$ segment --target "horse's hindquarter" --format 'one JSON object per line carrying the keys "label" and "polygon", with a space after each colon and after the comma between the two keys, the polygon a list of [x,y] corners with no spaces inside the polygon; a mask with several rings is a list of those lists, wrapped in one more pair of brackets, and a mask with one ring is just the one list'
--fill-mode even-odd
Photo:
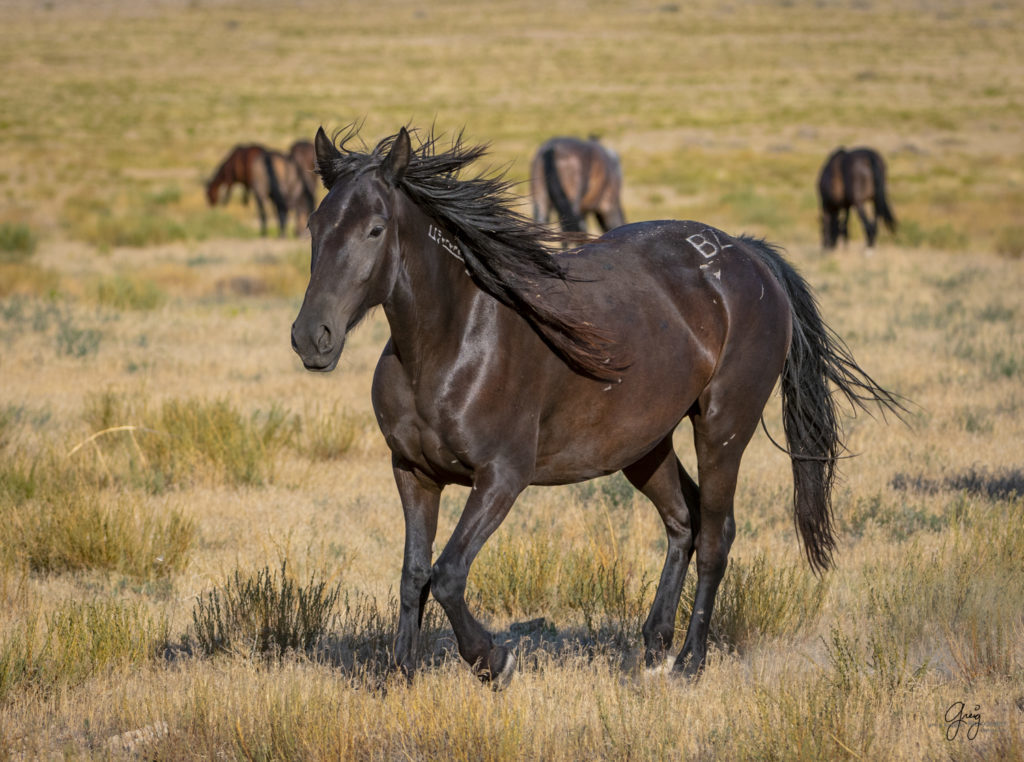
{"label": "horse's hindquarter", "polygon": [[717,230],[696,222],[656,222],[622,226],[563,260],[570,275],[584,280],[570,284],[575,308],[594,316],[592,322],[608,334],[630,364],[618,382],[597,382],[575,375],[559,380],[546,406],[539,441],[537,482],[553,481],[573,457],[580,457],[581,467],[609,473],[631,463],[664,438],[694,406],[727,355],[733,361],[782,365],[788,345],[788,302],[770,271],[738,241]]}

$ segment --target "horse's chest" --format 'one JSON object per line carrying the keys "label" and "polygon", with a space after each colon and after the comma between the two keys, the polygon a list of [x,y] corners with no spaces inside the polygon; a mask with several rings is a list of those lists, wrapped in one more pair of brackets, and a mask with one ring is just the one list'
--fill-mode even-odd
{"label": "horse's chest", "polygon": [[457,432],[448,430],[443,417],[434,423],[428,419],[437,417],[423,415],[414,390],[402,374],[382,373],[378,370],[373,389],[373,402],[379,425],[389,448],[395,455],[425,472],[454,481],[463,481],[473,475],[466,448],[459,446]]}

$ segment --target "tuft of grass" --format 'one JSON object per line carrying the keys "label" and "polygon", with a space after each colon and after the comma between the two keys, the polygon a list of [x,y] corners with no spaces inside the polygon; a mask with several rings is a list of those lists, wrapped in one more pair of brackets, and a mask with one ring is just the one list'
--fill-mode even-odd
{"label": "tuft of grass", "polygon": [[610,641],[621,646],[636,642],[650,603],[651,582],[646,573],[614,551],[596,545],[567,549],[556,546],[546,534],[541,533],[514,540],[501,538],[486,547],[473,567],[469,582],[469,595],[484,612],[498,616],[529,617],[545,614],[558,621],[560,626],[582,624],[589,638],[600,641]]}
{"label": "tuft of grass", "polygon": [[960,251],[967,247],[969,240],[969,236],[967,232],[956,228],[948,222],[934,227],[926,227],[912,219],[902,219],[895,239],[902,245],[912,247],[927,247],[940,250],[953,251]]}
{"label": "tuft of grass", "polygon": [[27,224],[22,223],[2,222],[0,226],[0,263],[25,263],[34,253],[38,243],[36,235]]}
{"label": "tuft of grass", "polygon": [[[820,613],[829,585],[829,577],[817,578],[801,564],[771,565],[765,552],[759,552],[751,561],[731,560],[719,591],[710,625],[711,636],[718,642],[739,649],[756,640],[789,636],[815,621]],[[680,606],[678,623],[684,629],[692,612],[696,574],[690,574],[684,597],[684,605]]]}
{"label": "tuft of grass", "polygon": [[333,460],[341,458],[348,454],[367,428],[365,419],[346,410],[335,404],[329,412],[322,412],[317,408],[303,418],[299,449],[305,455],[316,460]]}
{"label": "tuft of grass", "polygon": [[33,688],[47,695],[60,686],[76,686],[94,676],[108,671],[136,667],[154,658],[161,652],[168,640],[168,622],[149,614],[142,604],[131,604],[108,600],[97,600],[89,602],[68,601],[46,616],[42,627],[39,614],[33,614],[11,626],[0,640],[0,706],[13,694]]}
{"label": "tuft of grass", "polygon": [[1000,255],[1007,258],[1016,260],[1024,257],[1024,226],[1016,225],[1011,225],[1001,229],[996,238],[995,245],[996,252]]}
{"label": "tuft of grass", "polygon": [[238,569],[224,585],[198,597],[192,615],[192,631],[200,651],[208,656],[222,651],[279,657],[290,651],[310,653],[325,636],[337,617],[336,609],[340,591],[338,585],[329,589],[325,580],[317,580],[313,574],[306,585],[300,585],[287,571],[286,562],[282,562],[279,576],[267,567],[244,578]]}
{"label": "tuft of grass", "polygon": [[6,528],[2,555],[25,562],[35,572],[50,573],[84,570],[114,571],[143,581],[165,578],[184,569],[196,538],[196,524],[175,507],[156,512],[143,509],[130,494],[110,494],[53,463],[34,461],[26,468],[23,463],[5,467],[3,475],[5,501],[0,506],[0,520]]}
{"label": "tuft of grass", "polygon": [[153,281],[139,278],[134,276],[121,274],[102,279],[95,285],[95,299],[101,305],[121,310],[152,310],[164,304],[166,300],[166,294]]}
{"label": "tuft of grass", "polygon": [[491,614],[511,616],[532,616],[548,612],[557,604],[558,594],[557,586],[561,570],[561,554],[545,533],[530,537],[512,540],[503,535],[485,548],[479,560],[472,568],[469,584],[470,594],[478,606]]}
{"label": "tuft of grass", "polygon": [[240,486],[258,486],[273,480],[277,457],[283,448],[293,443],[300,423],[297,418],[275,404],[265,411],[257,410],[247,416],[227,400],[169,399],[154,410],[142,400],[131,399],[123,393],[107,390],[86,397],[83,418],[94,432],[74,448],[73,452],[90,461],[104,482],[142,488],[155,492],[185,486],[204,479]]}
{"label": "tuft of grass", "polygon": [[197,467],[207,467],[229,483],[239,485],[261,485],[272,479],[276,455],[293,437],[294,421],[284,409],[275,406],[265,412],[258,411],[247,417],[226,400],[176,399],[165,402],[148,426],[167,436],[153,436],[144,440],[143,452],[150,462],[153,476],[167,484],[187,483]]}

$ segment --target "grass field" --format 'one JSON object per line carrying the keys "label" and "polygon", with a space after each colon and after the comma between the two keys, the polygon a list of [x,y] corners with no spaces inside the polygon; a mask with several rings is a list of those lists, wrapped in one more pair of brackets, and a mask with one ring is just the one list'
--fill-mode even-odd
{"label": "grass field", "polygon": [[[5,0],[0,44],[0,759],[74,758],[407,759],[1024,759],[1024,260],[1024,63],[1020,3],[771,1],[626,4],[596,2],[301,4],[101,0],[63,4]],[[491,143],[491,165],[525,181],[531,151],[550,134],[598,134],[622,156],[628,219],[689,218],[778,241],[818,292],[823,312],[877,381],[912,400],[909,425],[859,416],[846,426],[851,450],[835,495],[840,541],[836,570],[818,580],[805,565],[790,518],[790,463],[759,432],[746,453],[737,496],[737,537],[716,611],[709,668],[697,684],[642,672],[640,632],[665,552],[661,521],[621,478],[526,492],[472,569],[470,604],[519,654],[520,673],[503,693],[482,689],[458,658],[448,622],[429,604],[422,669],[411,686],[385,673],[402,553],[402,520],[388,455],[370,409],[370,377],[389,328],[379,313],[352,334],[338,370],[322,377],[304,372],[287,339],[308,276],[308,238],[260,239],[252,206],[206,207],[202,183],[233,143],[256,141],[278,146],[359,120],[368,144],[408,123]],[[891,203],[902,226],[866,258],[858,222],[849,247],[826,255],[819,251],[815,180],[824,157],[838,145],[874,145],[888,161]],[[466,490],[450,489],[443,499],[439,540],[455,525]],[[676,445],[688,469],[695,462],[686,423]],[[768,431],[782,432],[777,397],[765,411]]]}

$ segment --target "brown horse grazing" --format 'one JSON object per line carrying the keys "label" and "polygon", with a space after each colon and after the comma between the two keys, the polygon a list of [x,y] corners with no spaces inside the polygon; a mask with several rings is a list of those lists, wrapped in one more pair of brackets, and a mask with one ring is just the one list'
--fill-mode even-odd
{"label": "brown horse grazing", "polygon": [[227,204],[232,189],[235,184],[240,184],[243,189],[243,203],[247,203],[249,191],[252,185],[250,168],[253,162],[261,159],[265,150],[262,146],[255,144],[241,144],[235,146],[216,169],[212,177],[206,184],[206,194],[210,206],[215,206],[219,203]]}
{"label": "brown horse grazing", "polygon": [[[622,226],[569,253],[553,254],[555,234],[512,210],[512,184],[501,177],[459,178],[458,173],[486,151],[456,141],[441,153],[432,134],[415,150],[405,128],[366,154],[346,149],[354,128],[337,145],[320,129],[315,140],[318,170],[328,193],[311,218],[311,277],[291,334],[292,345],[309,371],[334,370],[348,334],[374,306],[382,305],[392,333],[375,370],[371,399],[388,447],[405,518],[405,542],[394,666],[412,676],[426,597],[433,593],[452,624],[460,653],[481,680],[501,683],[511,674],[516,659],[470,614],[464,594],[471,563],[527,485],[567,484],[621,471],[656,507],[667,530],[668,550],[653,605],[643,628],[647,666],[658,665],[672,644],[676,611],[689,561],[696,552],[698,579],[692,617],[674,670],[695,676],[705,662],[709,620],[735,532],[733,503],[741,457],[780,374],[784,427],[794,474],[794,517],[812,568],[827,569],[834,547],[829,491],[842,446],[836,390],[856,407],[875,403],[899,413],[901,402],[862,371],[840,339],[823,323],[809,288],[772,246],[748,237],[736,238],[696,221],[658,221]],[[462,515],[439,557],[432,559],[442,489],[450,483],[472,487]],[[673,450],[672,432],[685,416],[692,421],[698,466],[696,483],[684,470]]]}
{"label": "brown horse grazing", "polygon": [[260,235],[267,235],[266,205],[273,206],[279,223],[279,235],[285,236],[287,216],[290,211],[295,212],[296,234],[305,229],[307,218],[315,205],[315,186],[312,180],[312,174],[301,169],[299,164],[291,157],[257,144],[236,145],[219,166],[206,186],[207,199],[211,206],[227,202],[234,183],[243,186],[243,203],[247,203],[250,191],[254,199],[260,222]]}
{"label": "brown horse grazing", "polygon": [[625,223],[620,200],[622,173],[618,156],[593,138],[586,140],[570,137],[555,137],[543,143],[532,160],[530,184],[534,219],[542,223],[548,222],[552,209],[556,212],[562,230],[568,232],[586,232],[586,215],[593,212],[602,231],[606,232]]}
{"label": "brown horse grazing", "polygon": [[[821,171],[818,184],[822,211],[822,227],[823,249],[833,249],[840,238],[848,241],[848,217],[850,206],[855,207],[865,230],[868,251],[873,249],[880,217],[892,233],[898,225],[886,199],[886,173],[884,161],[877,152],[869,148],[859,148],[848,151],[839,147],[827,160]],[[874,216],[869,220],[865,204],[872,200],[874,207]]]}

